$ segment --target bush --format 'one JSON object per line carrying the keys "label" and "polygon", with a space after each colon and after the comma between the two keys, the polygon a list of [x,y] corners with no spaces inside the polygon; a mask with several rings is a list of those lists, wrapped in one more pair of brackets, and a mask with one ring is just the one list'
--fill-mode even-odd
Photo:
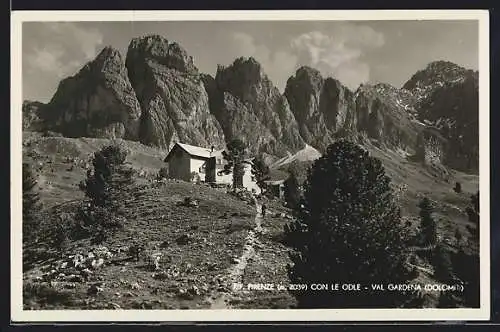
{"label": "bush", "polygon": [[160,180],[163,179],[168,179],[169,177],[169,171],[168,167],[163,167],[159,170],[157,178]]}
{"label": "bush", "polygon": [[39,218],[41,210],[40,200],[37,185],[37,179],[31,165],[27,163],[23,163],[22,168],[22,179],[23,201],[23,219],[22,223],[23,227],[23,243],[33,240],[37,237],[40,224]]}
{"label": "bush", "polygon": [[435,221],[432,216],[433,211],[430,200],[425,196],[418,205],[420,209],[421,226],[421,230],[424,242],[424,244],[428,245],[432,245],[436,243],[437,239],[437,226]]}
{"label": "bush", "polygon": [[288,178],[285,180],[284,185],[284,197],[288,207],[289,207],[294,210],[298,208],[300,203],[300,196],[299,185],[295,172],[291,171]]}
{"label": "bush", "polygon": [[31,301],[44,305],[56,305],[69,306],[73,304],[74,300],[71,291],[67,290],[63,290],[57,289],[45,283],[33,283],[29,282],[23,284],[23,302],[28,303]]}
{"label": "bush", "polygon": [[480,273],[479,256],[475,254],[468,254],[461,248],[454,257],[453,264],[454,270],[458,278],[463,282],[464,286],[463,298],[466,306],[473,307],[479,307],[479,302],[480,298],[479,294],[480,288],[480,283],[479,281]]}
{"label": "bush", "polygon": [[444,245],[438,244],[434,250],[432,258],[433,262],[434,270],[434,276],[436,280],[444,282],[448,282],[452,281],[453,277],[453,271],[450,253],[442,246]]}
{"label": "bush", "polygon": [[[313,283],[358,283],[369,287],[374,283],[405,283],[411,279],[411,269],[406,266],[408,255],[406,249],[408,232],[401,220],[400,209],[395,205],[390,182],[380,161],[373,157],[352,142],[341,140],[329,146],[326,154],[317,160],[307,176],[303,203],[304,208],[299,211],[298,220],[287,232],[289,238],[294,235],[297,240],[294,244],[296,251],[290,254],[294,266],[289,266],[289,276],[292,283],[311,285]],[[412,294],[401,292],[379,292],[368,289],[360,292],[345,291],[325,292],[312,291],[294,292],[300,308],[394,307],[401,306],[412,298]]]}
{"label": "bush", "polygon": [[457,193],[461,193],[462,191],[462,187],[460,182],[456,182],[454,189],[455,192]]}
{"label": "bush", "polygon": [[470,204],[466,209],[466,213],[467,211],[469,222],[473,224],[471,225],[467,225],[466,227],[469,232],[472,236],[475,241],[479,241],[479,219],[480,221],[479,214],[479,192],[475,193],[477,194],[471,196],[470,203]]}
{"label": "bush", "polygon": [[439,300],[437,307],[438,308],[456,308],[457,306],[457,301],[453,298],[453,294],[448,291],[444,291],[440,293]]}
{"label": "bush", "polygon": [[54,229],[54,234],[52,242],[52,246],[59,250],[64,250],[66,247],[70,238],[70,234],[71,230],[66,225],[62,223],[56,223]]}

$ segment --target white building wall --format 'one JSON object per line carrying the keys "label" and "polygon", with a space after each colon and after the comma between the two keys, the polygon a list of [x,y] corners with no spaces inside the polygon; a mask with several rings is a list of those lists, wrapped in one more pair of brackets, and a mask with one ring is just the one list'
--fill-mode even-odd
{"label": "white building wall", "polygon": [[[228,174],[224,174],[220,175],[216,174],[216,183],[227,184],[232,184],[232,173]],[[220,171],[219,169],[216,171]]]}
{"label": "white building wall", "polygon": [[[256,195],[261,193],[261,189],[257,186],[256,182],[252,179],[253,177],[251,171],[251,165],[246,164],[248,165],[245,165],[245,171],[243,177],[243,187],[247,189],[249,191],[255,190]],[[220,174],[222,175],[217,174],[219,171],[223,169],[223,167],[218,165],[217,164],[216,179],[216,183],[232,185],[233,181],[233,175],[232,173],[228,174]]]}
{"label": "white building wall", "polygon": [[192,174],[194,172],[200,175],[200,180],[204,181],[205,179],[205,174],[203,170],[201,170],[202,167],[205,162],[203,159],[191,158],[190,163],[190,174]]}
{"label": "white building wall", "polygon": [[256,182],[253,178],[253,176],[251,172],[251,165],[246,164],[248,165],[245,165],[245,171],[243,177],[243,185],[246,189],[250,191],[254,191],[256,194],[260,194],[261,190],[258,186]]}

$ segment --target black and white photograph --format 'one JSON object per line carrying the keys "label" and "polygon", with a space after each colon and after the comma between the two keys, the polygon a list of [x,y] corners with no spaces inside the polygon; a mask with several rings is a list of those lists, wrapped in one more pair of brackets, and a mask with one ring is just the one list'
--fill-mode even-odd
{"label": "black and white photograph", "polygon": [[21,319],[43,321],[125,320],[212,321],[239,320],[407,320],[488,319],[490,310],[489,249],[489,115],[488,18],[486,11],[435,11],[378,11],[274,12],[208,12],[158,13],[26,12],[13,12],[12,97],[12,311]]}

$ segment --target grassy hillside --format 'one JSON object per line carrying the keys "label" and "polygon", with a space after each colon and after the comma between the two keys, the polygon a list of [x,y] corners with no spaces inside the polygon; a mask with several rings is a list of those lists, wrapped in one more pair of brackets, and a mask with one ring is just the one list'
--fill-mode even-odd
{"label": "grassy hillside", "polygon": [[[122,141],[129,152],[128,163],[141,173],[131,191],[132,198],[127,202],[124,228],[99,246],[90,243],[88,239],[72,241],[59,253],[46,244],[33,244],[30,259],[24,262],[24,303],[26,309],[97,308],[124,309],[139,308],[222,308],[217,302],[222,298],[226,299],[222,307],[245,308],[287,308],[295,305],[294,299],[285,291],[234,292],[231,287],[234,280],[227,277],[236,266],[241,267],[236,276],[241,283],[287,283],[286,266],[289,262],[288,249],[281,242],[283,227],[289,220],[285,215],[289,213],[278,200],[266,202],[270,215],[260,221],[261,230],[257,231],[259,205],[250,199],[240,199],[220,189],[172,180],[161,183],[150,181],[164,165],[165,152],[130,141]],[[369,146],[372,155],[382,160],[397,189],[401,189],[400,202],[405,219],[411,221],[416,228],[418,224],[418,203],[423,195],[428,196],[436,205],[439,233],[442,239],[452,247],[456,227],[467,237],[467,216],[465,212],[471,194],[478,190],[478,177],[452,171],[447,179],[437,176],[433,170],[409,161],[403,155]],[[66,218],[72,219],[78,205],[84,197],[77,184],[84,179],[91,154],[111,141],[103,139],[44,137],[37,133],[25,132],[23,139],[23,160],[38,165],[41,198],[48,216],[45,220],[45,226],[58,221],[62,213],[67,213]],[[89,267],[90,274],[74,267],[72,261],[78,253],[84,256],[104,250],[113,255],[104,257],[104,264],[99,267]],[[134,243],[144,246],[144,252],[138,262],[132,259],[127,250]],[[432,280],[432,270],[422,262],[418,279],[423,282]],[[153,255],[161,255],[158,269],[151,269],[147,261]],[[196,207],[178,205],[187,196],[199,201]],[[456,193],[452,189],[456,181],[462,182],[463,193]],[[272,174],[277,177],[283,175],[283,166]],[[469,247],[473,251],[478,249],[476,244]],[[437,294],[430,301],[437,302]],[[243,265],[239,259],[246,257]]]}
{"label": "grassy hillside", "polygon": [[[172,180],[161,183],[149,183],[148,178],[153,178],[161,167],[165,166],[162,160],[165,153],[134,142],[122,141],[130,153],[128,160],[133,168],[147,171],[143,178],[139,178],[132,190],[133,199],[127,202],[124,228],[98,246],[91,243],[89,239],[71,241],[61,254],[44,243],[26,247],[32,254],[24,262],[24,309],[59,309],[63,308],[86,309],[120,308],[125,309],[155,308],[160,309],[209,308],[218,297],[231,291],[232,285],[226,273],[242,253],[248,232],[255,227],[256,205],[251,201],[244,201],[219,189]],[[77,184],[85,178],[85,162],[92,153],[111,141],[102,139],[43,137],[33,132],[24,135],[23,161],[35,162],[39,167],[39,186],[44,207],[50,218],[46,218],[42,227],[50,227],[51,223],[58,222],[58,217],[65,212],[72,219],[80,201],[84,198]],[[286,281],[285,267],[288,260],[287,249],[276,241],[269,245],[268,234],[263,232],[257,239],[261,244],[249,264],[253,269],[272,273],[272,280]],[[86,256],[104,246],[113,256],[86,278],[82,279],[81,271],[72,267],[72,260],[77,253]],[[161,254],[160,270],[154,271],[147,267],[147,257],[135,261],[128,256],[127,248],[134,243],[144,245],[144,253]],[[288,307],[294,303],[289,294],[282,292],[276,296],[282,298],[280,307]],[[287,218],[273,218],[273,230],[280,233]],[[178,205],[186,196],[198,201],[197,208]],[[265,274],[249,275],[244,278],[248,282],[258,282]],[[83,161],[71,169],[72,163],[66,158],[76,158]],[[103,291],[91,297],[88,292],[97,286]],[[275,296],[260,305],[273,305]],[[228,300],[239,304],[238,296],[231,296]],[[269,251],[274,251],[273,260],[268,259]],[[258,259],[262,267],[254,265]]]}
{"label": "grassy hillside", "polygon": [[[418,216],[419,212],[418,203],[425,195],[432,201],[435,207],[435,218],[438,222],[438,231],[444,240],[451,243],[456,228],[467,237],[468,233],[465,227],[469,223],[467,214],[465,210],[470,202],[470,196],[479,190],[479,175],[468,174],[448,169],[444,171],[425,166],[418,162],[411,161],[405,154],[389,149],[382,149],[368,142],[365,147],[371,155],[381,160],[388,176],[391,178],[393,186],[398,195],[403,217],[408,220],[413,221],[416,227],[419,221]],[[308,169],[313,165],[314,161],[295,161],[289,164],[281,164],[275,172],[286,172],[290,166],[298,173],[298,179],[300,183],[306,180]],[[456,182],[461,182],[462,192],[458,193],[453,190]]]}

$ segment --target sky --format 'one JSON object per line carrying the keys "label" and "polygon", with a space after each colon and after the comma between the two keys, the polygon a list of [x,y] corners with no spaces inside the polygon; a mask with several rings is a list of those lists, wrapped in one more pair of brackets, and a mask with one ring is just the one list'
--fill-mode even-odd
{"label": "sky", "polygon": [[119,50],[125,59],[127,48],[132,38],[153,34],[160,34],[169,40],[178,42],[193,58],[195,64],[201,72],[215,74],[218,64],[229,66],[237,57],[253,57],[261,63],[264,71],[282,92],[287,80],[299,67],[307,65],[319,70],[324,77],[334,77],[354,91],[362,83],[387,83],[400,88],[416,71],[424,68],[428,63],[438,60],[448,60],[470,69],[478,70],[478,21],[429,21],[415,20],[410,21],[210,21],[144,22],[24,22],[22,29],[22,65],[23,99],[47,102],[51,99],[61,79],[75,74],[86,62],[90,61],[106,46],[111,46]]}

